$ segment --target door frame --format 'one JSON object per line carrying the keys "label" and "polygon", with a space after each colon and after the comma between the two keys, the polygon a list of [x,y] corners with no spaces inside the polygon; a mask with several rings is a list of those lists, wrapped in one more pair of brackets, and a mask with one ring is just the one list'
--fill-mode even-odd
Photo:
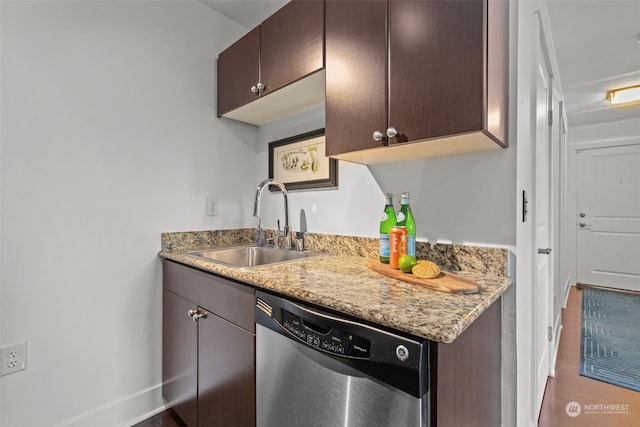
{"label": "door frame", "polygon": [[[532,264],[533,310],[532,341],[533,367],[533,388],[532,405],[537,413],[541,408],[547,381],[553,370],[553,314],[554,303],[555,253],[559,249],[555,247],[556,237],[556,224],[554,212],[557,208],[554,202],[557,186],[553,165],[557,162],[553,157],[553,104],[554,96],[557,91],[557,85],[552,68],[547,39],[543,25],[539,23],[535,63],[536,73],[535,88],[536,96],[532,101],[536,111],[534,129],[533,152],[533,187],[530,210],[533,233],[531,245]],[[546,230],[540,235],[538,214],[542,215],[546,210]],[[544,89],[545,95],[543,111],[540,115],[539,96],[540,89]],[[542,254],[537,251],[545,247],[553,249],[549,255]],[[546,265],[544,271],[540,271],[541,265]],[[538,188],[541,183],[547,188]],[[541,350],[540,359],[535,359]],[[541,77],[544,83],[539,83]],[[537,301],[542,306],[536,306]],[[539,84],[546,85],[539,88]],[[545,276],[540,278],[541,272]]]}
{"label": "door frame", "polygon": [[554,263],[552,313],[551,325],[552,329],[550,376],[555,377],[555,368],[559,346],[559,341],[562,330],[562,310],[566,305],[571,284],[568,280],[566,263],[568,258],[567,231],[567,225],[564,219],[567,208],[567,142],[566,113],[561,93],[558,92],[558,88],[554,85],[553,92],[553,122],[551,143],[552,147],[552,212],[554,225],[552,235],[552,246],[557,249],[552,254]]}
{"label": "door frame", "polygon": [[[549,38],[544,35],[550,35],[550,22],[545,1],[518,2],[518,38],[517,131],[517,148],[516,195],[517,204],[516,245],[517,264],[516,269],[516,349],[517,357],[516,388],[517,404],[516,425],[532,427],[537,426],[539,411],[536,400],[536,394],[532,388],[536,377],[536,365],[533,355],[533,338],[536,327],[546,328],[553,324],[550,319],[544,319],[544,325],[534,325],[535,318],[531,302],[534,298],[535,270],[535,261],[538,254],[535,245],[535,221],[533,215],[534,209],[532,201],[535,193],[536,87],[538,57],[537,52],[539,40],[541,39],[547,59],[551,82],[550,91],[554,88],[561,94],[560,85],[554,81],[554,71],[558,69],[554,51]],[[552,183],[552,194],[560,193],[559,178]],[[557,242],[558,227],[553,227],[551,236],[552,242]],[[526,208],[529,217],[523,222],[523,212]],[[562,252],[562,247],[556,247],[554,251]],[[553,208],[560,209],[561,205]],[[550,307],[554,306],[550,300]]]}

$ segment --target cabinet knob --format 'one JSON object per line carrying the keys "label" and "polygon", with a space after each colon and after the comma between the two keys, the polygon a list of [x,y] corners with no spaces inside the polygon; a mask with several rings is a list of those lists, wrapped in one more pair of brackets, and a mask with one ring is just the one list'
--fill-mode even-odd
{"label": "cabinet knob", "polygon": [[256,94],[260,94],[261,93],[264,91],[265,87],[262,83],[257,83],[257,84],[251,87],[251,91]]}
{"label": "cabinet knob", "polygon": [[393,127],[389,127],[386,132],[386,135],[390,138],[396,137],[398,134],[397,130]]}
{"label": "cabinet knob", "polygon": [[373,132],[373,140],[378,141],[382,141],[384,137],[384,135],[381,131],[377,130]]}
{"label": "cabinet knob", "polygon": [[196,322],[201,318],[206,317],[206,313],[203,312],[198,309],[194,310],[188,310],[188,314],[190,318],[191,317],[194,322]]}

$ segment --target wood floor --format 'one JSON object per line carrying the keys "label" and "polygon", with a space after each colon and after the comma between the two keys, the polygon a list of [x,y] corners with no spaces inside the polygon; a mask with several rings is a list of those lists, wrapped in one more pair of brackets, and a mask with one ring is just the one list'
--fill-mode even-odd
{"label": "wood floor", "polygon": [[[582,290],[572,286],[566,307],[563,311],[562,318],[563,326],[556,365],[556,376],[548,380],[539,419],[539,427],[636,427],[640,426],[640,393],[631,390],[581,376],[578,374],[580,350]],[[567,413],[566,408],[572,401],[580,404],[581,413],[571,418]],[[613,404],[618,405],[619,414],[605,414],[602,405]],[[587,413],[586,409],[592,409]]]}
{"label": "wood floor", "polygon": [[187,427],[172,409],[168,409],[150,418],[132,426],[133,427]]}

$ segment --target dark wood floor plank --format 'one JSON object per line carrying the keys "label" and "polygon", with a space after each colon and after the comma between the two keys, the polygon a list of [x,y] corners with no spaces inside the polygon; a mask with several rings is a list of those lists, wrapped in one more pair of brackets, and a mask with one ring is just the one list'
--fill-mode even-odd
{"label": "dark wood floor plank", "polygon": [[178,416],[172,409],[168,409],[150,418],[132,426],[133,427],[187,427]]}
{"label": "dark wood floor plank", "polygon": [[[580,351],[581,319],[582,290],[572,286],[568,299],[567,307],[563,309],[562,318],[563,326],[556,365],[556,376],[548,380],[539,419],[539,427],[640,427],[640,393],[582,376],[578,374]],[[572,402],[578,402],[583,409],[585,405],[604,405],[609,404],[628,405],[628,412],[619,414],[587,413],[583,412],[573,418],[566,413],[566,406]],[[604,412],[596,407],[592,407],[595,412]]]}

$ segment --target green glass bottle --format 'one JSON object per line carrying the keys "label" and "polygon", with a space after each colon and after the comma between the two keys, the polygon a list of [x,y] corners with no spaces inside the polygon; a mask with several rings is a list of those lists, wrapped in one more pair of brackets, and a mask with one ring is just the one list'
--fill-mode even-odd
{"label": "green glass bottle", "polygon": [[409,193],[407,192],[401,194],[401,207],[397,217],[397,226],[405,226],[407,230],[407,254],[415,257],[416,229],[415,221],[411,210],[409,201],[410,197]]}
{"label": "green glass bottle", "polygon": [[392,201],[393,197],[393,193],[386,193],[386,202],[380,223],[380,243],[379,248],[380,262],[389,264],[390,250],[390,229],[396,225],[396,216]]}

